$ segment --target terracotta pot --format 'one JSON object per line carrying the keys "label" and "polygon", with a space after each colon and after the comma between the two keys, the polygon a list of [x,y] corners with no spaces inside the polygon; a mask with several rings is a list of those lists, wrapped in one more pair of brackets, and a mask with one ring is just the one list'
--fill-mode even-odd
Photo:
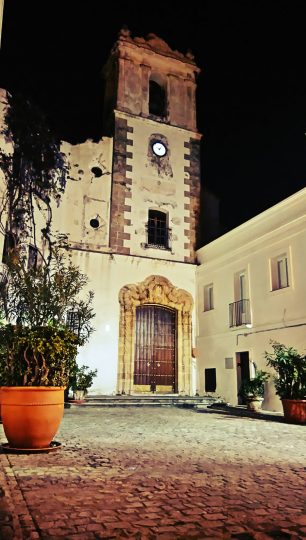
{"label": "terracotta pot", "polygon": [[285,419],[289,422],[302,424],[306,424],[306,400],[300,400],[282,399],[283,410]]}
{"label": "terracotta pot", "polygon": [[4,431],[11,448],[32,449],[47,448],[50,444],[57,431],[63,416],[64,408],[64,387],[2,387],[2,419]]}

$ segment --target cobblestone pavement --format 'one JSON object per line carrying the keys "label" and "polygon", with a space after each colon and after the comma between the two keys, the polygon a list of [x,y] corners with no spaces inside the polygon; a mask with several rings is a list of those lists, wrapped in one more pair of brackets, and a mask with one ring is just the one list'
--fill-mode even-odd
{"label": "cobblestone pavement", "polygon": [[[162,408],[74,408],[66,409],[56,440],[62,442],[62,448],[49,454],[0,454],[1,471],[0,514],[1,539],[81,540],[134,538],[139,539],[238,539],[242,540],[301,539],[306,537],[305,486],[305,467],[306,429],[302,426],[286,424],[282,418],[271,417],[266,420],[228,415],[222,411],[198,412],[192,409]],[[1,425],[1,442],[6,442]]]}

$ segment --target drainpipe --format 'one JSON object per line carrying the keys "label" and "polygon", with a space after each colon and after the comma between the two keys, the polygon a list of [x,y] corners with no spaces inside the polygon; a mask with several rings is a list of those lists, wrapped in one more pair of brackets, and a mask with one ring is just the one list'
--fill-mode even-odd
{"label": "drainpipe", "polygon": [[238,346],[239,337],[242,336],[246,337],[251,334],[261,333],[264,332],[268,332],[276,330],[285,329],[295,327],[306,326],[306,323],[298,323],[300,324],[295,324],[272,328],[263,330],[259,330],[251,332],[241,333],[237,334],[236,339],[236,345]]}

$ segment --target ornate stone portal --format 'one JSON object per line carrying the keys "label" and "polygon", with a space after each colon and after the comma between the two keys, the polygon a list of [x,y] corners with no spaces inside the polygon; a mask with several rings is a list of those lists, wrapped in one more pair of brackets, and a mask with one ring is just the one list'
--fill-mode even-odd
{"label": "ornate stone portal", "polygon": [[146,304],[155,304],[171,308],[177,310],[177,359],[178,381],[178,392],[182,394],[191,395],[191,367],[192,345],[191,337],[192,329],[192,316],[193,300],[191,295],[186,291],[173,286],[169,280],[164,277],[151,275],[142,282],[137,284],[130,284],[123,287],[119,292],[120,312],[119,347],[119,359],[117,385],[117,393],[129,394],[133,393],[134,360],[135,348],[136,318],[136,307]]}

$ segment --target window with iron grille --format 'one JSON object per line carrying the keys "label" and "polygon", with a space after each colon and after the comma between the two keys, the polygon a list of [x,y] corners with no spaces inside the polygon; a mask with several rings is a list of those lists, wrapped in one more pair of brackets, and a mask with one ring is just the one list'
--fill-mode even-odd
{"label": "window with iron grille", "polygon": [[167,226],[167,213],[155,210],[149,210],[147,228],[147,247],[155,247],[165,249],[169,249],[169,230]]}
{"label": "window with iron grille", "polygon": [[78,335],[79,334],[80,324],[80,320],[79,313],[75,311],[71,310],[67,312],[66,319],[66,326],[73,332]]}

